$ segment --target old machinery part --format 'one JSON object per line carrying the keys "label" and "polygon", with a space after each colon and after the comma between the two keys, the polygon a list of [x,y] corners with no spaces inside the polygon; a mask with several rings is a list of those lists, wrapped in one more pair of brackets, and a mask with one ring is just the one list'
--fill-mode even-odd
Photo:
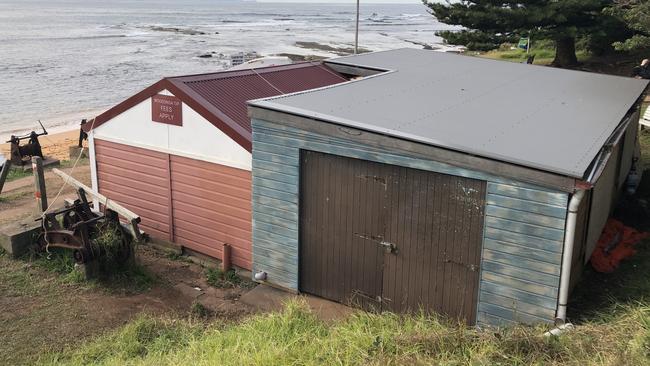
{"label": "old machinery part", "polygon": [[[29,161],[34,155],[43,158],[42,149],[39,140],[39,136],[47,135],[48,133],[39,119],[39,123],[43,131],[40,134],[33,131],[26,135],[18,136],[12,135],[8,141],[5,141],[10,144],[10,156],[9,160],[16,165],[23,165]],[[28,139],[27,143],[22,146],[20,141]]]}
{"label": "old machinery part", "polygon": [[132,237],[121,225],[118,214],[110,209],[106,209],[104,214],[92,211],[86,198],[84,189],[79,189],[78,194],[79,198],[67,207],[44,214],[39,220],[42,220],[43,231],[39,236],[37,242],[41,250],[47,250],[51,248],[61,248],[73,250],[72,255],[76,262],[82,264],[108,256],[116,263],[124,263],[131,257]]}

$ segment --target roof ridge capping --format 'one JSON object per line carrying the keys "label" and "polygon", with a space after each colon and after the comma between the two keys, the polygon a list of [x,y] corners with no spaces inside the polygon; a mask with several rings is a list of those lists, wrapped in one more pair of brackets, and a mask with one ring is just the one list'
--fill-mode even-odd
{"label": "roof ridge capping", "polygon": [[[313,66],[324,66],[323,61],[319,60],[317,61],[306,61],[283,65],[274,65],[262,67],[236,70],[222,70],[214,72],[194,74],[184,75],[166,77],[163,79],[174,80],[184,82],[189,82],[207,80],[211,80],[249,75],[263,74],[303,68]],[[186,80],[188,79],[197,79],[195,80]]]}

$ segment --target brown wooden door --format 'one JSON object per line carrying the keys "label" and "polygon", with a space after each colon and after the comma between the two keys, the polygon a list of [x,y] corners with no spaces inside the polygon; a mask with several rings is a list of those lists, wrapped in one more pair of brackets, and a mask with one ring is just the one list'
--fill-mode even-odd
{"label": "brown wooden door", "polygon": [[380,309],[380,300],[383,285],[382,270],[384,257],[382,249],[376,240],[385,233],[387,211],[384,205],[387,195],[386,182],[388,169],[386,165],[313,152],[306,151],[301,154],[301,243],[299,255],[300,261],[300,291],[309,293],[346,304],[355,304],[367,309]]}
{"label": "brown wooden door", "polygon": [[481,181],[308,151],[301,154],[301,211],[299,267],[301,291],[344,303],[356,303],[363,307],[403,313],[422,310],[462,318],[471,323],[475,322],[486,183]]}
{"label": "brown wooden door", "polygon": [[397,252],[384,258],[383,309],[400,313],[421,311],[433,312],[464,320],[470,324],[475,323],[486,189],[486,182],[462,177],[404,168],[400,168],[398,174],[391,177],[390,214],[390,225],[386,234],[386,241],[396,244]]}

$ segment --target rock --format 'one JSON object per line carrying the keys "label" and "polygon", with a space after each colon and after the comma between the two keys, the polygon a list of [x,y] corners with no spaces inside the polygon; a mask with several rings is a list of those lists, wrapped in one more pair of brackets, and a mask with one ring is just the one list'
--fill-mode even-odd
{"label": "rock", "polygon": [[37,237],[42,232],[41,221],[34,221],[34,217],[30,217],[22,221],[14,222],[0,227],[0,246],[7,252],[14,257],[19,257],[27,252],[31,247],[35,245]]}

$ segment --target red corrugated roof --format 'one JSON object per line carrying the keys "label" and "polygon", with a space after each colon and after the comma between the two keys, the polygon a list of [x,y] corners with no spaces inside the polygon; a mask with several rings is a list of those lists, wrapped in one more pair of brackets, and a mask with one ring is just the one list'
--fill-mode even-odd
{"label": "red corrugated roof", "polygon": [[267,67],[249,70],[229,71],[214,73],[166,78],[144,90],[96,117],[94,122],[86,125],[97,127],[137,104],[149,98],[162,90],[167,89],[189,106],[248,150],[251,151],[251,126],[247,111],[246,101],[307,90],[344,82],[345,78],[320,62],[307,62],[297,64]]}

